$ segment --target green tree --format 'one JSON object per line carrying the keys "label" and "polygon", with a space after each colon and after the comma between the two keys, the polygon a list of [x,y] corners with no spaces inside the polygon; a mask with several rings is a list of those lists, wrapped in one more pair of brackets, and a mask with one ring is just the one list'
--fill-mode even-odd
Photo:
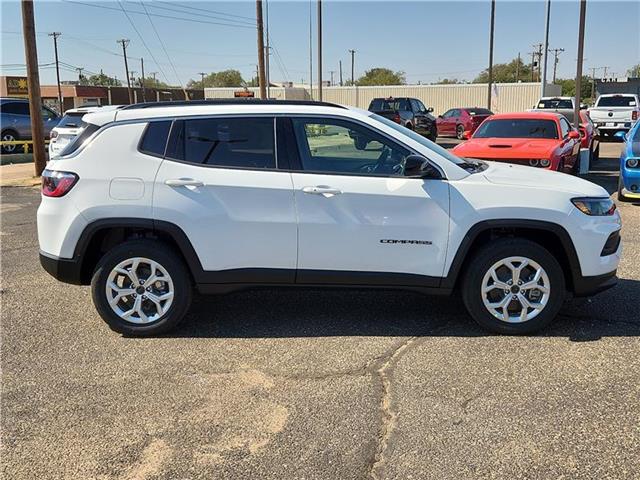
{"label": "green tree", "polygon": [[445,78],[433,83],[436,84],[445,85],[452,84],[456,84],[463,83],[460,81],[456,78],[448,79],[450,78]]}
{"label": "green tree", "polygon": [[[509,63],[497,64],[493,64],[493,81],[497,83],[505,83],[521,81],[531,81],[531,70],[530,66],[523,63],[522,59],[516,58]],[[488,83],[488,69],[485,69],[474,79],[472,83]]]}
{"label": "green tree", "polygon": [[225,87],[239,87],[244,85],[245,83],[239,71],[234,69],[231,69],[218,72],[213,72],[205,76],[203,81],[190,80],[187,84],[187,88],[193,88],[198,89],[202,88]]}
{"label": "green tree", "polygon": [[[575,96],[576,92],[575,85],[575,79],[559,79],[555,82],[562,87],[562,96]],[[591,77],[583,76],[581,83],[581,101],[585,102],[590,99],[591,99],[592,81]]]}
{"label": "green tree", "polygon": [[122,84],[120,81],[113,77],[110,77],[101,71],[99,74],[89,76],[89,77],[82,75],[79,80],[80,85],[99,86],[121,86]]}
{"label": "green tree", "polygon": [[[168,88],[171,86],[166,83],[160,81],[153,77],[147,77],[145,78],[144,79],[144,86],[147,88]],[[138,84],[140,84],[142,80],[143,79],[139,79]]]}
{"label": "green tree", "polygon": [[356,85],[361,86],[390,85],[401,85],[406,83],[404,72],[400,71],[395,72],[389,69],[377,67],[367,71],[356,81]]}
{"label": "green tree", "polygon": [[627,76],[629,77],[636,78],[640,77],[640,63],[633,66],[629,69],[627,71]]}

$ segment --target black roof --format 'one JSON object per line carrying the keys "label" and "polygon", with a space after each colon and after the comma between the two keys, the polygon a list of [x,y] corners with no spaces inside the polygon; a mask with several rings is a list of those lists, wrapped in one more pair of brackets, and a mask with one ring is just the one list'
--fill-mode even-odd
{"label": "black roof", "polygon": [[321,106],[341,108],[345,109],[346,107],[337,104],[326,102],[303,100],[278,100],[268,99],[246,98],[224,98],[224,99],[180,101],[172,101],[150,102],[134,104],[123,107],[122,110],[179,106],[215,105],[223,105],[236,104],[240,105],[245,104],[276,105],[296,105]]}

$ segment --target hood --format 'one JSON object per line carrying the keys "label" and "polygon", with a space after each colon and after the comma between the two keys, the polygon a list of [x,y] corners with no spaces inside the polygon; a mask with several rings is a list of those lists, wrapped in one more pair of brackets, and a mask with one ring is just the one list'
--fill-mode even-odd
{"label": "hood", "polygon": [[547,158],[558,145],[560,141],[556,139],[537,139],[515,138],[473,138],[465,143],[457,146],[453,150],[456,155],[467,157],[490,159],[516,159]]}
{"label": "hood", "polygon": [[489,168],[482,173],[489,182],[500,185],[516,185],[526,187],[535,188],[541,190],[563,191],[576,196],[595,197],[609,197],[608,191],[596,184],[580,178],[571,175],[548,170],[525,166],[510,164],[492,162],[488,162]]}

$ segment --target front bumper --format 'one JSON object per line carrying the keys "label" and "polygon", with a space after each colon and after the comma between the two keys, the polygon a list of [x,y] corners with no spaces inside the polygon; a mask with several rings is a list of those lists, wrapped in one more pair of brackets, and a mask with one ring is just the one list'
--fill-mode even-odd
{"label": "front bumper", "polygon": [[616,274],[616,270],[602,275],[592,276],[580,276],[574,279],[574,287],[573,292],[575,297],[582,297],[591,296],[609,289],[616,285],[618,281]]}
{"label": "front bumper", "polygon": [[40,251],[39,256],[42,267],[53,277],[62,282],[78,285],[82,285],[81,262],[77,259],[65,259]]}

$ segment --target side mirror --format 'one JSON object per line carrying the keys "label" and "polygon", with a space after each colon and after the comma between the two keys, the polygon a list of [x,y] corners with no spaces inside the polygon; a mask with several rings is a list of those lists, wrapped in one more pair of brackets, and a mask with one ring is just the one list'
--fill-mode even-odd
{"label": "side mirror", "polygon": [[427,110],[428,113],[432,113],[434,110],[434,108],[432,107],[428,107]]}
{"label": "side mirror", "polygon": [[410,155],[405,159],[404,176],[407,177],[419,178],[434,177],[437,172],[431,165],[426,158],[416,154]]}
{"label": "side mirror", "polygon": [[442,114],[441,114],[437,116],[439,117],[437,118],[442,118],[440,119],[444,118]]}
{"label": "side mirror", "polygon": [[568,137],[572,139],[578,139],[580,138],[580,134],[579,132],[575,130],[570,130],[572,131],[569,131]]}

